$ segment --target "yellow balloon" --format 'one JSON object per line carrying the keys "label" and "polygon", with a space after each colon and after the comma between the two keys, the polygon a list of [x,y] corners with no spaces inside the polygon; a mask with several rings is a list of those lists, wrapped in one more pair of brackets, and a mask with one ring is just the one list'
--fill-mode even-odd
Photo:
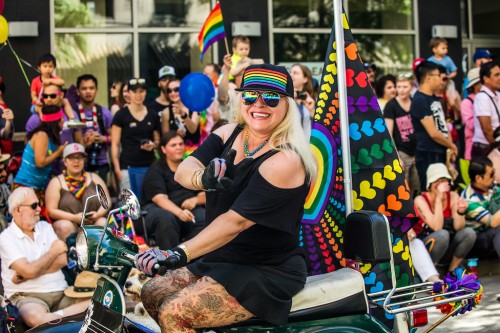
{"label": "yellow balloon", "polygon": [[0,16],[0,44],[4,44],[6,42],[8,35],[8,24],[6,19],[1,15]]}

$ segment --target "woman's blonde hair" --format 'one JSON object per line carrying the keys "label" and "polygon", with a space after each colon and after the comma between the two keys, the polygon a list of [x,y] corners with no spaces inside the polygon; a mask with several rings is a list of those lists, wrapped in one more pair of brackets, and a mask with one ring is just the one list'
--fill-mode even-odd
{"label": "woman's blonde hair", "polygon": [[[317,165],[309,145],[309,141],[306,136],[304,131],[300,123],[299,112],[297,105],[293,98],[287,96],[286,98],[288,109],[284,119],[274,130],[269,139],[269,143],[272,149],[283,151],[286,153],[293,151],[297,153],[301,159],[309,182],[315,179],[317,171]],[[238,103],[236,109],[236,122],[241,125],[245,125],[246,124],[241,111],[241,103]],[[241,99],[241,93],[238,93],[237,98]]]}

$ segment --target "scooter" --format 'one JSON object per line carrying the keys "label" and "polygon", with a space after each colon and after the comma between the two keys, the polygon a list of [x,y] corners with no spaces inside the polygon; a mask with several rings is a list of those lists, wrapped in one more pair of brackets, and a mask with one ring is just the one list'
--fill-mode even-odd
{"label": "scooter", "polygon": [[[275,333],[296,332],[369,332],[373,333],[404,332],[415,332],[415,327],[427,325],[427,315],[426,308],[451,302],[462,302],[463,307],[467,300],[475,297],[476,291],[462,287],[455,291],[436,294],[432,292],[433,283],[424,283],[397,288],[391,247],[389,225],[385,216],[377,212],[365,211],[358,211],[350,214],[347,218],[344,236],[344,249],[347,256],[359,262],[373,263],[390,262],[392,285],[392,289],[371,294],[366,293],[363,277],[357,269],[345,268],[326,274],[308,277],[305,288],[294,297],[288,323],[281,326],[274,326],[256,318],[229,326],[196,330],[200,332],[229,333],[271,332]],[[134,263],[138,248],[128,237],[107,227],[84,225],[83,220],[76,241],[79,265],[84,270],[91,270],[102,274],[99,280],[88,310],[84,313],[43,324],[28,331],[50,333],[63,332],[67,333],[80,332],[148,333],[153,331],[126,318],[126,308],[123,287]],[[135,195],[131,191],[124,189],[121,194],[122,206],[108,213],[126,212],[133,220],[140,216],[140,205]],[[389,328],[371,314],[373,307],[380,307],[386,312],[396,315],[393,329]],[[109,209],[108,199],[101,186],[97,185],[97,198],[104,208]],[[460,309],[443,317],[433,328]]]}

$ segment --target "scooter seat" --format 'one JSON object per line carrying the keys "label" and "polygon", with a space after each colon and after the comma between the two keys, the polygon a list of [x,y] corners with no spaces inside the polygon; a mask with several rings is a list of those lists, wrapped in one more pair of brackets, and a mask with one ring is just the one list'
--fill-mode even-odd
{"label": "scooter seat", "polygon": [[333,272],[315,276],[308,277],[304,289],[292,298],[292,306],[289,318],[289,322],[324,318],[338,316],[368,313],[368,302],[365,291],[365,286],[363,278],[361,274],[354,269],[344,268]]}
{"label": "scooter seat", "polygon": [[[368,301],[366,296],[364,280],[361,273],[349,268],[345,268],[329,273],[308,277],[304,288],[296,295],[292,299],[292,306],[288,322],[294,322],[323,319],[358,314],[364,314],[368,313],[369,309]],[[270,324],[258,318],[251,318],[251,319],[229,326],[225,326],[224,329],[233,327],[254,326],[269,326]]]}

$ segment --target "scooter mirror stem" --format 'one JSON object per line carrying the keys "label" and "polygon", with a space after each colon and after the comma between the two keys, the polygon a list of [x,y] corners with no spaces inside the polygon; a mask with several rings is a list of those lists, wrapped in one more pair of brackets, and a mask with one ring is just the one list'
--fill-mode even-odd
{"label": "scooter mirror stem", "polygon": [[97,195],[91,195],[93,196],[89,196],[85,201],[84,209],[83,212],[81,221],[81,225],[83,228],[84,224],[85,216],[87,212],[87,207],[89,200],[93,198],[98,197]]}

